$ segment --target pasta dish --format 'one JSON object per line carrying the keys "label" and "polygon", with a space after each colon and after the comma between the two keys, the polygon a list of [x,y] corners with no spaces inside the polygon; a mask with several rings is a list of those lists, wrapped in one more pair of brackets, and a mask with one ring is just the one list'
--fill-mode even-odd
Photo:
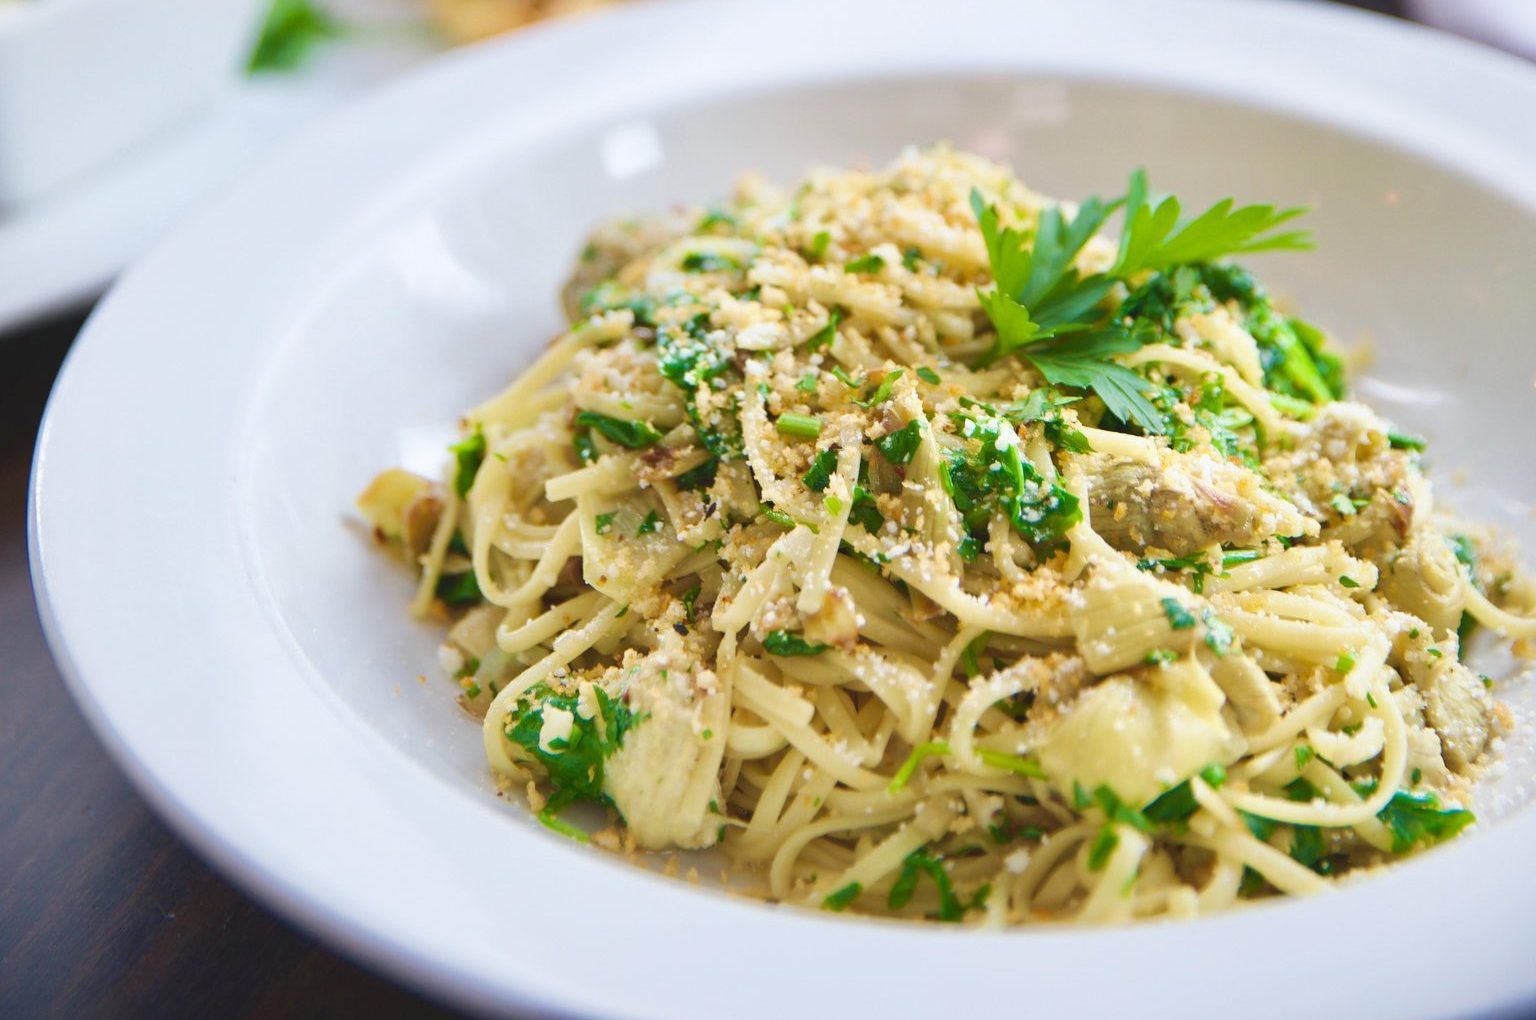
{"label": "pasta dish", "polygon": [[488,765],[553,830],[621,852],[715,847],[768,898],[831,910],[996,924],[1197,916],[1275,894],[1306,894],[1453,836],[1473,823],[1469,792],[1511,718],[1463,656],[1474,627],[1510,641],[1536,637],[1531,594],[1510,553],[1487,533],[1438,513],[1421,464],[1424,444],[1347,397],[1344,362],[1320,329],[1284,310],[1234,257],[1311,246],[1292,209],[1222,202],[1193,216],[1134,172],[1123,195],[1064,204],[1036,195],[1000,165],[943,147],[908,151],[882,171],[820,171],[788,192],[750,177],[720,206],[611,223],[593,234],[563,295],[572,325],[501,393],[468,411],[442,480],[386,470],[358,501],[376,534],[420,574],[413,612],[445,622],[441,663],[482,725]]}

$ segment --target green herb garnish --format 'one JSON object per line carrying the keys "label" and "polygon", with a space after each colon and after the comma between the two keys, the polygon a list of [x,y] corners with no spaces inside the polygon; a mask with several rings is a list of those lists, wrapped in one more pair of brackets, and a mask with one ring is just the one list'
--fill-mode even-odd
{"label": "green herb garnish", "polygon": [[662,434],[647,422],[621,419],[590,411],[580,411],[575,418],[576,425],[593,427],[611,441],[627,448],[638,449],[653,445],[662,438]]}
{"label": "green herb garnish", "polygon": [[943,866],[942,859],[921,848],[908,855],[897,878],[893,883],[888,896],[888,907],[893,910],[900,910],[912,899],[920,875],[926,874],[933,880],[939,892],[940,902],[938,920],[948,922],[960,921],[966,910],[954,892],[950,876]]}
{"label": "green herb garnish", "polygon": [[889,400],[897,380],[904,375],[904,369],[898,368],[888,372],[883,376],[881,381],[872,392],[868,399],[861,401],[857,399],[853,402],[863,407],[872,407],[880,405]]}
{"label": "green herb garnish", "polygon": [[837,451],[835,447],[830,447],[816,455],[807,471],[802,477],[804,484],[813,491],[821,492],[826,489],[837,466]]}
{"label": "green herb garnish", "polygon": [[783,657],[811,656],[820,654],[830,649],[830,645],[808,641],[799,635],[785,630],[774,630],[765,635],[762,640],[763,648],[770,654]]}
{"label": "green herb garnish", "polygon": [[743,267],[736,259],[730,256],[711,252],[692,252],[685,255],[681,262],[681,267],[684,271],[693,273],[738,271]]}
{"label": "green herb garnish", "polygon": [[876,448],[894,465],[906,465],[912,460],[922,440],[922,430],[921,419],[913,419],[901,428],[890,433],[876,441]]}
{"label": "green herb garnish", "polygon": [[1475,821],[1474,813],[1460,808],[1443,808],[1435,794],[1427,791],[1421,792],[1398,791],[1377,816],[1392,833],[1392,849],[1394,853],[1403,853],[1419,845],[1431,845],[1450,838]]}
{"label": "green herb garnish", "polygon": [[1175,630],[1184,630],[1193,628],[1197,622],[1196,617],[1173,597],[1165,597],[1160,599],[1160,604],[1171,628]]}
{"label": "green herb garnish", "polygon": [[292,70],[298,67],[318,45],[340,34],[340,27],[336,21],[309,0],[271,0],[258,40],[247,62],[247,70],[251,73]]}
{"label": "green herb garnish", "polygon": [[[552,816],[568,804],[581,800],[610,804],[602,789],[605,762],[622,745],[625,735],[643,720],[622,703],[614,699],[601,687],[593,687],[596,711],[591,719],[584,718],[578,709],[578,695],[557,693],[546,684],[538,683],[507,714],[503,727],[504,736],[547,772],[552,791],[545,811]],[[570,736],[549,741],[547,749],[540,744],[546,715],[551,710],[569,713],[572,718]]]}
{"label": "green herb garnish", "polygon": [[813,439],[819,436],[823,427],[822,421],[814,416],[786,412],[778,417],[775,423],[776,429],[780,434],[796,438]]}
{"label": "green herb garnish", "polygon": [[854,902],[863,892],[863,885],[857,882],[852,882],[836,890],[824,898],[821,905],[824,909],[836,912],[841,912]]}
{"label": "green herb garnish", "polygon": [[454,490],[461,499],[467,496],[485,456],[487,449],[487,443],[482,429],[477,425],[471,434],[459,442],[450,446],[449,450],[456,458],[456,470],[454,480]]}
{"label": "green herb garnish", "polygon": [[451,606],[461,606],[475,604],[484,598],[477,581],[475,573],[471,570],[463,573],[440,576],[434,590],[436,597]]}
{"label": "green herb garnish", "polygon": [[880,272],[885,267],[885,260],[878,254],[871,252],[845,263],[844,268],[846,272],[856,274],[871,274]]}
{"label": "green herb garnish", "polygon": [[707,488],[714,484],[718,471],[719,459],[715,457],[710,457],[698,465],[679,474],[672,479],[679,491],[689,492]]}
{"label": "green herb garnish", "polygon": [[[829,346],[836,337],[838,326],[842,318],[842,313],[840,309],[834,308],[830,313],[827,321],[819,330],[805,341],[806,350],[812,352]],[[837,371],[835,367],[832,374],[836,375]],[[851,382],[847,384],[852,386]]]}

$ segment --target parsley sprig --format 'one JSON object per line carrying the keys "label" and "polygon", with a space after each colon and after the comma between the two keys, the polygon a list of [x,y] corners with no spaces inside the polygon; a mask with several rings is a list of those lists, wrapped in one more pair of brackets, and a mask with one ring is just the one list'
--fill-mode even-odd
{"label": "parsley sprig", "polygon": [[[1149,400],[1150,382],[1113,358],[1140,348],[1144,335],[1107,316],[1101,306],[1114,284],[1142,273],[1249,252],[1310,247],[1307,233],[1275,229],[1304,211],[1298,208],[1279,209],[1268,205],[1235,206],[1229,197],[1190,220],[1182,220],[1182,205],[1172,196],[1150,199],[1145,171],[1134,172],[1126,194],[1109,202],[1095,196],[1085,200],[1070,218],[1056,205],[1042,210],[1033,233],[1002,225],[997,209],[973,190],[970,201],[986,244],[995,286],[978,294],[998,337],[983,362],[1011,355],[1024,356],[1051,384],[1092,391],[1115,416],[1151,434],[1165,434],[1171,425],[1168,414]],[[1105,272],[1083,275],[1075,265],[1082,250],[1114,212],[1124,207],[1125,225],[1115,263]]]}

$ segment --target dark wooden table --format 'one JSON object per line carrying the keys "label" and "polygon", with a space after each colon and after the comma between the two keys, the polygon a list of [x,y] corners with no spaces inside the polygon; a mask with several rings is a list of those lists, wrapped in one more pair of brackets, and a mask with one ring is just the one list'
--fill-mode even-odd
{"label": "dark wooden table", "polygon": [[[333,954],[267,911],[210,870],[159,821],[101,750],[64,688],[39,628],[27,568],[25,495],[36,428],[53,378],[83,318],[78,313],[0,339],[0,1018],[43,1016],[91,1017],[108,1016],[201,1017],[335,1016],[430,1017],[455,1015]],[[1393,0],[1371,0],[1358,5],[1396,11]]]}
{"label": "dark wooden table", "polygon": [[209,869],[167,830],[104,754],[66,692],[40,631],[27,570],[26,491],[36,427],[55,373],[82,321],[77,314],[0,340],[0,1017],[67,1016],[241,1017],[322,1016],[436,1017],[453,1015],[331,953],[268,912]]}

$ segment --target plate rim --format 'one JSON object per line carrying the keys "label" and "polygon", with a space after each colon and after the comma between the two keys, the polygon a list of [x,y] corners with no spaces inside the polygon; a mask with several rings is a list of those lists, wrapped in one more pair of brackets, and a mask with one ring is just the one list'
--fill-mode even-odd
{"label": "plate rim", "polygon": [[[103,675],[92,671],[102,655],[78,617],[80,567],[65,530],[76,522],[69,509],[73,449],[80,447],[72,406],[79,388],[98,384],[89,374],[123,321],[132,321],[178,258],[271,188],[257,178],[283,175],[320,151],[355,137],[399,107],[422,103],[480,77],[494,77],[518,58],[579,47],[592,37],[678,24],[708,0],[691,0],[609,12],[597,18],[547,27],[457,53],[308,130],[165,240],[118,284],[88,320],[60,375],[39,432],[29,503],[29,550],[43,628],[71,691],[96,734],[137,788],[178,833],[223,872],[281,914],[417,987],[474,1009],[531,1008],[563,1014],[596,1008],[603,1015],[654,1015],[655,998],[634,1004],[573,994],[571,989],[519,975],[516,981],[496,980],[474,968],[453,965],[400,933],[371,929],[368,921],[326,899],[330,890],[313,874],[295,878],[274,873],[269,862],[231,840],[231,823],[206,803],[193,803],[184,785],[152,768],[140,742],[145,737],[102,708]],[[1259,0],[1240,13],[1216,0],[1176,0],[1158,8],[1164,18],[1194,15],[1236,23],[1280,25],[1303,34],[1327,28],[1402,46],[1446,67],[1476,68],[1482,83],[1515,81],[1526,96],[1536,98],[1536,72],[1514,57],[1358,12]],[[731,916],[820,943],[854,923],[871,943],[906,949],[948,940],[940,933],[739,904],[667,885],[663,894],[640,894],[649,901],[687,904],[678,910],[689,917]],[[1492,856],[1488,845],[1519,833],[1536,837],[1536,818],[1528,811],[1473,841],[1415,864],[1412,872],[1456,882],[1443,858],[1470,862]],[[1126,929],[966,934],[974,942],[1021,939],[1073,943],[1092,937],[1108,945],[1142,949],[1156,931],[1167,940],[1168,927],[1152,925]],[[1252,918],[1297,910],[1289,904],[1200,922],[1204,932],[1248,930]],[[1124,14],[1131,4],[1095,0],[1050,16],[1088,24],[1096,12]],[[1002,0],[964,0],[953,5],[957,17],[970,18],[1004,10],[1041,9]],[[1488,1009],[1536,999],[1536,974],[1505,988],[1503,998],[1480,1003]],[[1513,167],[1536,169],[1536,157],[1509,152],[1507,140],[1493,146],[1495,178]],[[1384,902],[1385,890],[1406,884],[1402,868],[1357,889],[1359,902]],[[748,19],[746,0],[716,0],[711,7],[722,18]],[[835,16],[893,7],[878,0],[846,0]],[[782,0],[778,10],[818,9],[813,0]],[[1303,115],[1272,94],[1273,109]],[[1530,186],[1516,191],[1536,210]],[[275,338],[255,339],[251,357]],[[920,11],[920,0],[901,0],[900,5]],[[589,870],[597,860],[584,860],[571,870]],[[1536,885],[1527,884],[1521,894],[1536,897]]]}

